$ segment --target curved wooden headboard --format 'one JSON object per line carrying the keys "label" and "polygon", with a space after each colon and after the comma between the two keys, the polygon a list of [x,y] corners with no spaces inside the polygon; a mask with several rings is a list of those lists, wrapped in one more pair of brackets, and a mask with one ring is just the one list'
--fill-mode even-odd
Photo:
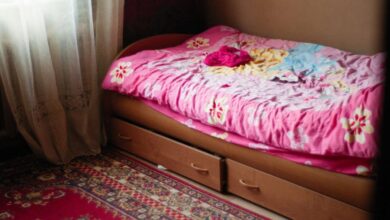
{"label": "curved wooden headboard", "polygon": [[183,42],[187,39],[191,37],[192,36],[188,34],[176,33],[172,33],[168,34],[164,34],[156,35],[144,38],[137,41],[131,44],[126,47],[116,56],[115,60],[122,57],[137,53],[138,52],[142,50],[154,49],[158,49],[175,46]]}
{"label": "curved wooden headboard", "polygon": [[237,28],[246,33],[254,34],[259,36],[317,43],[361,54],[370,54],[383,51],[384,19],[384,8],[385,0],[207,0],[205,4],[206,21],[208,25],[225,24]]}

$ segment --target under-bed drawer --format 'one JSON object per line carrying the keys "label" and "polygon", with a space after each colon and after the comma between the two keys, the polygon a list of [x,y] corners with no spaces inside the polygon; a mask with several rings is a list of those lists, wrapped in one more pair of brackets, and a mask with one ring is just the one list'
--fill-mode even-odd
{"label": "under-bed drawer", "polygon": [[369,214],[365,211],[358,208],[334,199],[287,181],[255,169],[230,159],[226,159],[227,167],[227,190],[232,193],[249,200],[260,205],[265,205],[272,210],[283,213],[295,219],[369,219]]}
{"label": "under-bed drawer", "polygon": [[112,144],[126,151],[141,157],[152,162],[162,165],[171,170],[212,188],[219,191],[222,191],[222,174],[223,162],[221,158],[178,142],[137,126],[116,118],[111,118],[111,124],[110,137]]}

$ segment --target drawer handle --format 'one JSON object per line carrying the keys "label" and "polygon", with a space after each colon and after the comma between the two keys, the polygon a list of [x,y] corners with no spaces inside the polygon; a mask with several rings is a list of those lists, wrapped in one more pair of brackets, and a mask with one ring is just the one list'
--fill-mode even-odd
{"label": "drawer handle", "polygon": [[132,141],[132,138],[127,136],[124,136],[119,133],[118,134],[117,136],[119,136],[117,137],[123,140],[130,141]]}
{"label": "drawer handle", "polygon": [[256,190],[260,191],[260,187],[255,185],[253,185],[246,183],[243,179],[239,179],[239,183],[243,186],[250,189],[255,190]]}
{"label": "drawer handle", "polygon": [[195,165],[194,163],[190,163],[190,166],[197,171],[207,173],[209,172],[209,170],[204,168],[201,168]]}

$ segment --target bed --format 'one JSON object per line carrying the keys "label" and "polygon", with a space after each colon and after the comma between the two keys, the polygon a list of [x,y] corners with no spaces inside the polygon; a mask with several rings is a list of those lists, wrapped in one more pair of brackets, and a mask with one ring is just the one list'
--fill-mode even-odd
{"label": "bed", "polygon": [[[246,34],[227,26],[215,26],[197,35],[169,34],[151,37],[135,42],[122,51],[112,65],[103,84],[105,91],[105,122],[111,144],[133,154],[160,165],[220,192],[231,193],[294,219],[369,219],[371,209],[371,200],[375,179],[374,160],[377,153],[378,137],[376,130],[379,123],[384,54],[380,53],[371,56],[357,55],[322,45],[266,38]],[[229,59],[240,52],[251,57],[248,61],[233,66],[219,53],[224,46],[235,50]],[[207,57],[215,58],[217,65],[205,63]]]}

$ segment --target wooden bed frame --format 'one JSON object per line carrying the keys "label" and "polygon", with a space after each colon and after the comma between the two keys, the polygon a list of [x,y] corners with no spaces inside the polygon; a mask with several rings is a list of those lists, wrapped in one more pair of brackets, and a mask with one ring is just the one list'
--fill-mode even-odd
{"label": "wooden bed frame", "polygon": [[[218,191],[234,194],[293,219],[369,219],[370,217],[372,195],[376,180],[369,178],[345,175],[298,164],[254,150],[225,142],[187,127],[154,110],[136,99],[111,92],[104,92],[105,122],[110,144],[154,163],[163,165],[169,169]],[[130,45],[119,54],[117,58],[133,54],[144,49],[157,49],[177,45],[191,36],[183,34],[166,34],[146,38]]]}

